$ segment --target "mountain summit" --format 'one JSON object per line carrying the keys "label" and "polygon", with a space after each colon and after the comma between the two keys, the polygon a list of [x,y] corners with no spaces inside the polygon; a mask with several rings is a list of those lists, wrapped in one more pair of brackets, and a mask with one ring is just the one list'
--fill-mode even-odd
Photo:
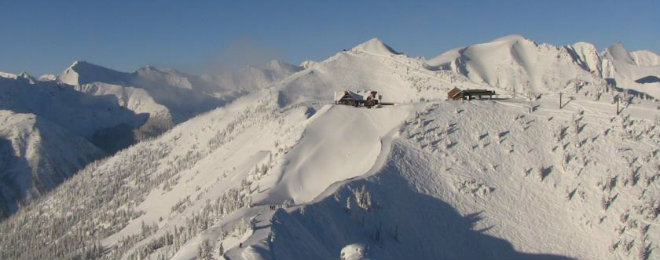
{"label": "mountain summit", "polygon": [[393,54],[400,54],[402,53],[396,51],[392,48],[383,42],[378,38],[373,38],[352,48],[352,50],[357,51],[361,51],[368,52],[376,54],[388,55]]}
{"label": "mountain summit", "polygon": [[97,65],[84,61],[76,61],[70,66],[60,75],[59,80],[64,83],[71,85],[77,86],[89,83],[98,82],[105,82],[115,84],[119,84],[127,82],[130,74],[113,70]]}

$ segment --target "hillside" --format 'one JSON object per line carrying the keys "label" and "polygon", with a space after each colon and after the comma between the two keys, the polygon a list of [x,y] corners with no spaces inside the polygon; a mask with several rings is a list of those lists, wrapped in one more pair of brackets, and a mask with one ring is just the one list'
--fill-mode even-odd
{"label": "hillside", "polygon": [[[484,60],[483,68],[499,67],[490,63],[513,62],[518,66],[503,74],[487,69],[471,76],[441,64],[407,57],[375,38],[306,68],[177,125],[157,138],[146,140],[86,166],[71,179],[0,224],[0,259],[337,259],[343,249],[363,248],[370,259],[502,258],[511,259],[654,259],[658,257],[660,201],[660,141],[660,113],[655,102],[638,95],[627,95],[581,65],[552,58],[557,47],[536,44],[518,37],[507,37],[472,51],[473,60]],[[347,90],[378,90],[384,100],[397,104],[371,109],[332,105],[333,92]],[[499,99],[475,101],[446,101],[446,92],[455,87],[496,89],[501,95]],[[499,60],[501,45],[515,49],[517,60]],[[544,71],[529,73],[536,59],[546,61]],[[515,90],[506,86],[527,80],[531,83]],[[560,104],[556,90],[567,88],[563,83],[570,84]],[[528,53],[541,47],[549,53]],[[617,108],[616,97],[624,97]]]}
{"label": "hillside", "polygon": [[0,110],[0,170],[0,216],[5,217],[17,210],[17,202],[34,198],[46,193],[68,178],[88,163],[105,155],[106,154],[85,139],[43,118],[33,114],[17,113],[6,110]]}
{"label": "hillside", "polygon": [[[220,106],[253,90],[263,87],[271,82],[286,76],[296,71],[296,66],[274,61],[262,68],[250,68],[251,74],[242,76],[254,80],[250,82],[236,82],[221,86],[197,76],[190,75],[173,70],[145,66],[133,73],[124,73],[82,61],[76,61],[60,75],[45,75],[36,79],[25,72],[19,75],[0,72],[0,111],[5,112],[15,123],[3,125],[3,131],[8,132],[0,139],[8,144],[2,160],[12,165],[17,165],[24,161],[34,162],[25,167],[9,166],[12,170],[4,171],[1,217],[16,211],[16,202],[25,203],[51,190],[93,160],[108,155],[142,140],[155,137],[193,116]],[[16,136],[26,136],[35,135],[45,143],[58,143],[58,148],[20,148],[23,144],[17,142]],[[66,132],[66,135],[86,140],[89,149],[80,150],[79,141],[69,143],[60,140],[71,140],[51,132]],[[19,133],[11,128],[17,125],[27,126]],[[46,161],[53,161],[47,166],[40,166]],[[50,122],[34,124],[35,117],[40,122]],[[18,151],[31,150],[30,154]],[[218,81],[224,77],[215,76]],[[30,134],[34,130],[39,134]],[[25,118],[22,114],[31,115]]]}
{"label": "hillside", "polygon": [[[536,111],[529,114],[524,103],[508,102],[463,103],[443,102],[417,106],[417,112],[405,120],[382,163],[359,177],[341,182],[338,189],[310,204],[301,205],[292,211],[280,211],[255,226],[272,223],[270,243],[230,252],[233,258],[247,257],[251,251],[269,251],[272,259],[309,258],[333,258],[348,242],[369,245],[369,256],[376,259],[407,258],[465,258],[548,259],[568,257],[582,259],[641,259],[655,246],[658,210],[658,137],[660,133],[654,122],[628,115],[616,116],[601,109],[611,106],[582,101],[560,111],[552,100],[540,99]],[[630,114],[647,113],[642,108],[629,110]]]}
{"label": "hillside", "polygon": [[142,128],[137,131],[138,139],[153,137],[169,129],[174,125],[187,120],[195,115],[211,110],[247,93],[264,87],[298,71],[298,67],[277,61],[272,61],[261,68],[250,67],[235,71],[227,71],[217,74],[207,74],[200,76],[191,75],[170,69],[161,69],[151,66],[145,66],[132,73],[120,72],[83,61],[76,61],[57,78],[58,81],[72,86],[78,91],[96,96],[107,95],[114,95],[117,99],[119,104],[137,113],[145,113],[151,116]]}
{"label": "hillside", "polygon": [[70,177],[87,164],[135,142],[133,129],[143,126],[149,115],[143,113],[138,114],[126,109],[108,96],[90,96],[55,82],[43,82],[30,80],[25,77],[2,77],[0,81],[0,111],[3,123],[0,127],[0,140],[3,144],[2,153],[2,191],[0,212],[3,218],[17,210],[18,201],[25,203],[46,193]]}
{"label": "hillside", "polygon": [[[122,106],[115,98],[105,95],[93,96],[77,91],[69,86],[50,81],[42,82],[33,82],[20,78],[16,79],[0,78],[0,101],[0,109],[12,111],[16,113],[28,113],[36,115],[55,123],[77,135],[92,140],[94,135],[100,131],[122,125],[128,128],[129,136],[122,137],[132,139],[131,129],[141,126],[150,116],[143,113],[138,114]],[[104,145],[96,144],[102,147]]]}
{"label": "hillside", "polygon": [[[139,69],[135,72],[129,73],[116,71],[83,61],[76,61],[58,77],[58,81],[75,87],[77,91],[95,95],[114,95],[121,102],[126,104],[137,103],[141,105],[139,109],[150,114],[161,115],[157,118],[166,121],[155,123],[163,125],[161,132],[166,130],[174,124],[184,121],[199,113],[207,111],[220,105],[222,101],[199,91],[193,91],[194,87],[203,88],[201,81],[196,83],[192,77],[176,71],[167,71],[148,66]],[[138,109],[128,105],[128,109]]]}

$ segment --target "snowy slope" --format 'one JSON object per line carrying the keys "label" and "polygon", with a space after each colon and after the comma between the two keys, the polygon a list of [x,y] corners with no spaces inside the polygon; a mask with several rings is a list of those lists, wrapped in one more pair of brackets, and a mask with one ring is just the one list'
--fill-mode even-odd
{"label": "snowy slope", "polygon": [[25,72],[18,74],[9,73],[0,71],[0,78],[10,79],[17,80],[21,80],[26,81],[31,84],[34,84],[36,80],[34,80],[36,79],[27,73]]}
{"label": "snowy slope", "polygon": [[483,88],[488,86],[473,83],[458,75],[444,71],[432,71],[425,68],[423,61],[399,54],[390,47],[377,39],[372,39],[349,50],[340,52],[326,60],[274,84],[278,87],[280,94],[278,101],[280,106],[304,102],[321,103],[330,104],[333,100],[334,92],[342,92],[346,90],[361,91],[377,90],[382,95],[385,102],[405,103],[416,102],[422,99],[445,99],[447,90],[459,85],[471,88]]}
{"label": "snowy slope", "polygon": [[[658,130],[653,121],[626,116],[604,116],[601,105],[584,102],[558,112],[553,102],[540,102],[536,112],[528,114],[524,104],[508,103],[434,103],[421,108],[418,114],[408,119],[400,130],[403,138],[394,141],[386,163],[376,174],[363,180],[352,181],[318,203],[307,205],[291,213],[276,212],[273,222],[270,249],[275,259],[306,258],[332,258],[348,243],[369,244],[371,258],[401,258],[462,258],[549,259],[565,257],[584,259],[637,259],[658,241],[656,227],[659,189],[657,168],[660,163],[658,152]],[[629,113],[648,113],[643,109]],[[298,234],[315,234],[308,238]],[[579,132],[573,132],[577,123]]]}
{"label": "snowy slope", "polygon": [[[144,67],[133,73],[123,73],[82,61],[77,61],[60,75],[44,75],[37,80],[26,73],[17,75],[9,73],[0,73],[0,109],[12,111],[17,114],[32,114],[42,121],[49,121],[58,127],[66,129],[67,134],[86,139],[109,154],[133,144],[138,141],[157,136],[179,123],[195,115],[212,109],[248,92],[242,89],[222,88],[197,76],[189,75],[172,70],[155,68],[151,66]],[[21,160],[46,161],[51,157],[69,156],[71,158],[54,160],[62,163],[47,167],[40,167],[36,163],[12,172],[12,177],[6,180],[5,193],[10,194],[3,197],[11,206],[8,211],[6,206],[3,213],[10,213],[16,210],[15,204],[17,199],[33,199],[53,188],[88,163],[94,158],[99,158],[97,147],[85,152],[88,156],[83,160],[76,142],[69,144],[60,142],[61,146],[57,149],[36,149],[33,155],[6,153],[6,162],[18,164]],[[290,74],[296,70],[295,66],[273,61],[263,69],[255,70],[263,75],[258,86],[263,87],[272,81]],[[13,179],[20,179],[22,183],[17,183],[14,188],[9,186]],[[57,135],[39,135],[44,138],[57,138]],[[43,187],[37,187],[32,184],[44,181]],[[66,160],[77,161],[72,167]],[[59,142],[58,140],[44,140],[48,143]],[[256,85],[246,85],[246,89],[251,89]],[[47,127],[40,132],[52,132]],[[57,176],[48,180],[43,176]],[[25,197],[26,192],[34,195]],[[30,124],[29,120],[22,124]]]}
{"label": "snowy slope", "polygon": [[[282,80],[180,124],[158,138],[141,142],[99,162],[92,163],[52,193],[0,224],[0,258],[23,259],[46,258],[167,259],[336,259],[347,245],[363,244],[369,258],[516,258],[657,259],[658,225],[660,184],[657,172],[660,162],[657,104],[630,95],[615,112],[614,95],[625,96],[608,88],[604,79],[575,83],[577,91],[565,94],[561,105],[558,96],[548,92],[531,101],[525,98],[466,102],[444,100],[450,88],[490,88],[453,72],[428,66],[424,61],[403,56],[376,38],[293,74]],[[331,105],[333,92],[345,90],[375,90],[397,105],[371,109]],[[536,48],[524,42],[515,46],[519,54]],[[567,69],[549,68],[560,77]],[[564,66],[561,62],[552,61],[549,66]],[[503,38],[504,45],[517,39]],[[538,91],[552,86],[536,85]]]}
{"label": "snowy slope", "polygon": [[624,44],[618,43],[617,44],[605,49],[602,54],[605,59],[603,76],[616,79],[617,86],[624,88],[647,93],[657,98],[660,97],[660,82],[640,83],[636,81],[648,76],[660,77],[660,64],[657,63],[658,55],[650,52],[636,52],[634,56],[626,50]]}
{"label": "snowy slope", "polygon": [[17,201],[25,201],[37,198],[58,185],[88,163],[103,156],[133,143],[135,138],[132,129],[143,125],[146,119],[144,114],[137,114],[125,109],[106,96],[90,96],[52,81],[46,82],[31,81],[23,77],[12,78],[0,78],[0,109],[3,113],[3,123],[0,127],[4,144],[2,153],[3,169],[2,209],[3,215],[15,212]]}
{"label": "snowy slope", "polygon": [[[115,95],[119,100],[134,99],[143,104],[140,110],[159,115],[167,112],[166,118],[172,120],[169,125],[181,122],[199,113],[207,111],[221,104],[221,100],[210,96],[200,91],[193,91],[192,79],[185,74],[174,71],[161,70],[150,66],[143,67],[132,73],[120,72],[83,61],[76,61],[59,76],[59,81],[75,87],[79,91],[91,94],[103,95],[110,94]],[[137,92],[130,90],[137,88],[142,90]],[[90,84],[97,84],[92,87],[86,86]],[[138,96],[132,97],[133,92]],[[168,125],[164,121],[162,125]],[[160,129],[161,132],[168,129]]]}
{"label": "snowy slope", "polygon": [[17,201],[37,197],[52,189],[90,162],[101,157],[104,153],[85,139],[43,118],[33,114],[17,113],[6,110],[0,110],[0,162],[0,214],[3,218],[17,210]]}
{"label": "snowy slope", "polygon": [[101,130],[123,125],[130,129],[142,125],[148,116],[144,114],[137,114],[120,106],[114,98],[109,96],[91,96],[73,89],[66,85],[62,85],[52,81],[31,83],[30,81],[20,78],[16,80],[0,78],[0,109],[9,110],[19,113],[30,113],[54,122],[76,134],[92,140],[94,136]]}
{"label": "snowy slope", "polygon": [[74,86],[74,90],[94,96],[114,96],[119,107],[127,109],[139,115],[148,115],[145,122],[137,128],[135,139],[140,140],[146,138],[153,137],[171,128],[174,124],[170,111],[167,107],[156,102],[148,92],[141,88],[129,87],[99,82],[95,82],[78,86]]}
{"label": "snowy slope", "polygon": [[[437,98],[445,96],[444,89],[455,79],[447,74],[424,70],[419,61],[388,53],[369,53],[370,49],[357,49],[333,57],[309,70],[296,73],[273,87],[235,102],[231,105],[188,121],[157,140],[139,144],[101,163],[90,166],[68,184],[58,190],[44,202],[57,209],[70,208],[79,201],[62,194],[79,194],[93,191],[95,200],[87,202],[78,214],[89,212],[113,212],[96,207],[111,209],[137,199],[125,214],[129,217],[140,212],[135,206],[159,210],[144,210],[148,214],[130,222],[119,221],[114,225],[108,226],[98,234],[112,235],[102,242],[111,246],[119,239],[135,234],[142,220],[149,224],[160,218],[167,219],[170,214],[172,219],[163,224],[171,228],[175,225],[185,226],[189,214],[203,206],[197,202],[187,210],[178,211],[182,204],[188,206],[188,200],[198,202],[190,193],[205,190],[215,191],[207,196],[213,201],[233,189],[241,191],[240,198],[247,199],[245,188],[246,182],[239,186],[240,180],[250,180],[259,176],[254,170],[257,164],[263,166],[270,161],[273,174],[264,179],[264,187],[274,186],[278,179],[288,179],[297,174],[283,174],[284,161],[296,162],[296,158],[286,159],[285,155],[302,135],[306,118],[312,116],[310,120],[333,117],[337,120],[353,111],[341,108],[333,109],[324,106],[331,101],[332,92],[345,89],[344,80],[336,75],[342,75],[357,79],[361,78],[370,83],[360,88],[388,89],[382,93],[392,101],[405,102],[416,101],[432,93]],[[373,110],[374,116],[357,116],[354,121],[358,122],[368,118],[375,119],[375,125],[365,125],[367,129],[393,128],[398,123],[397,119],[391,120],[386,110]],[[153,178],[159,179],[157,183],[172,187],[173,192],[165,200],[173,205],[162,205],[161,192],[152,192],[155,182],[143,183],[134,187],[125,185],[125,178],[138,180]],[[326,72],[329,89],[318,89],[317,85],[306,86],[310,93],[299,92],[295,89],[305,87],[300,83],[318,79],[307,75],[315,75]],[[368,148],[372,157],[346,175],[328,178],[326,184],[359,174],[381,150]],[[120,188],[122,196],[113,191],[108,199],[121,201],[96,205],[87,204],[102,198],[103,192],[89,187]],[[198,173],[196,178],[186,181],[190,185],[175,185],[187,172]],[[275,203],[294,200],[295,194],[281,193],[284,197],[271,196]],[[311,199],[322,191],[312,190],[300,197],[303,202]],[[217,182],[218,173],[223,173],[235,183]],[[367,140],[376,141],[390,130],[382,130],[381,134],[369,135]],[[71,191],[71,186],[76,187],[90,180],[95,184],[85,184],[85,190]],[[109,184],[106,178],[89,178],[107,171],[106,176],[112,176]],[[271,125],[278,127],[271,135],[263,135],[263,129],[271,129]],[[135,252],[120,247],[113,253],[130,254]],[[286,182],[277,185],[287,191],[293,184]],[[256,100],[263,100],[264,108],[253,108]],[[321,150],[317,158],[333,150]],[[69,223],[89,227],[93,223]],[[130,226],[118,233],[123,224]],[[332,140],[341,140],[341,136],[335,135]],[[377,66],[378,70],[370,70],[368,66]],[[329,111],[327,117],[322,117],[324,111]],[[293,118],[285,123],[282,118]],[[159,235],[169,229],[161,229]],[[221,185],[216,187],[206,187],[209,185]],[[140,177],[135,173],[148,175]]]}
{"label": "snowy slope", "polygon": [[636,65],[641,66],[647,67],[654,66],[659,66],[660,64],[660,55],[657,54],[651,51],[645,50],[639,50],[641,51],[636,51],[630,52],[630,54],[635,62]]}
{"label": "snowy slope", "polygon": [[505,36],[488,43],[478,44],[449,51],[428,61],[428,65],[441,69],[448,69],[466,76],[476,82],[483,82],[522,96],[527,96],[543,93],[562,91],[573,79],[582,78],[589,81],[595,80],[588,72],[579,69],[579,65],[574,63],[569,53],[566,49],[544,44],[538,44],[531,40],[518,35]]}
{"label": "snowy slope", "polygon": [[[362,175],[372,167],[381,151],[380,140],[401,123],[410,111],[406,109],[392,108],[375,109],[366,113],[356,113],[353,107],[331,107],[321,113],[315,121],[305,128],[302,138],[288,156],[289,159],[283,169],[283,175],[279,177],[278,183],[272,189],[269,199],[277,198],[292,199],[294,203],[310,202],[329,186],[336,182]],[[309,172],[319,172],[313,175]],[[360,160],[351,160],[356,157]],[[345,162],[340,164],[336,162]]]}
{"label": "snowy slope", "polygon": [[76,61],[60,75],[58,80],[66,84],[75,86],[95,82],[103,82],[119,84],[124,83],[128,83],[130,80],[130,74],[113,70],[83,61]]}
{"label": "snowy slope", "polygon": [[594,84],[599,84],[606,79],[614,79],[615,85],[620,88],[630,89],[651,95],[656,98],[660,98],[660,85],[652,84],[641,84],[634,81],[640,78],[651,75],[660,75],[660,67],[656,64],[658,56],[652,52],[642,51],[631,54],[620,43],[599,52],[593,44],[582,42],[565,46],[555,46],[548,44],[540,44],[519,35],[511,35],[486,43],[477,44],[448,51],[437,57],[430,59],[427,63],[432,68],[450,70],[463,75],[476,82],[484,82],[491,86],[506,90],[510,93],[517,92],[518,95],[533,95],[543,93],[557,93],[571,87],[575,81],[582,81]]}
{"label": "snowy slope", "polygon": [[[301,69],[297,67],[278,61],[271,61],[262,68],[249,67],[237,72],[228,72],[215,75],[210,74],[198,76],[188,74],[169,69],[161,69],[151,66],[145,66],[132,73],[119,72],[83,61],[76,61],[59,76],[59,81],[74,86],[77,90],[96,95],[114,94],[120,101],[128,99],[136,100],[132,103],[140,103],[139,112],[144,112],[155,115],[160,119],[155,124],[165,126],[160,132],[166,130],[173,125],[184,121],[200,113],[208,111],[249,92],[262,88]],[[138,112],[131,107],[127,107],[132,110]]]}

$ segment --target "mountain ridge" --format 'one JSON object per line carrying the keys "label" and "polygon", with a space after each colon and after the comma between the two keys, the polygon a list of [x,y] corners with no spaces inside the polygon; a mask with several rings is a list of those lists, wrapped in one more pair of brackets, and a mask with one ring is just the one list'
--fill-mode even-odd
{"label": "mountain ridge", "polygon": [[[337,258],[343,246],[359,243],[375,258],[581,258],[655,258],[658,235],[657,219],[660,206],[660,177],[654,167],[660,164],[659,129],[653,125],[660,116],[656,101],[633,95],[621,100],[620,109],[614,101],[625,89],[611,89],[606,81],[587,70],[593,63],[585,58],[583,64],[567,62],[575,57],[592,55],[588,44],[573,52],[515,36],[487,46],[493,61],[502,53],[509,55],[502,64],[522,69],[505,78],[485,70],[471,76],[386,50],[353,49],[342,51],[323,61],[232,100],[225,105],[194,116],[155,138],[137,143],[108,158],[90,164],[65,183],[0,224],[1,258],[201,259]],[[371,109],[332,105],[332,93],[345,90],[376,90],[395,106]],[[558,67],[550,70],[560,80],[573,80],[560,105],[557,91],[567,87],[536,85],[534,96],[526,97],[525,89],[506,89],[506,84],[522,84],[529,80],[544,83],[543,73],[521,66],[533,64],[538,58]],[[455,87],[466,89],[491,89],[500,92],[499,99],[475,101],[446,101],[446,92]],[[459,54],[479,54],[479,48]],[[540,49],[552,55],[530,53]],[[478,79],[502,83],[493,86]]]}
{"label": "mountain ridge", "polygon": [[[173,70],[145,66],[132,73],[121,72],[83,61],[76,61],[60,75],[52,75],[37,81],[26,73],[17,75],[9,73],[0,73],[0,110],[19,114],[24,113],[52,123],[40,127],[42,132],[62,132],[48,127],[67,129],[67,135],[73,135],[92,143],[87,152],[72,152],[71,160],[86,157],[74,166],[38,167],[38,164],[31,164],[18,170],[11,170],[12,178],[5,176],[7,181],[20,179],[22,183],[14,187],[1,198],[3,206],[0,212],[3,218],[17,210],[16,204],[26,203],[51,190],[82,168],[94,160],[114,153],[140,141],[156,137],[182,122],[198,114],[211,110],[245,94],[244,90],[232,90],[230,85],[227,92],[215,94],[209,92],[221,90],[200,78]],[[35,150],[35,154],[18,153],[7,147],[5,155],[8,161],[45,161],[49,158],[56,158],[66,150],[77,151],[78,142],[72,142],[70,146],[65,143],[59,143],[63,147]],[[284,63],[271,63],[269,68],[276,71],[272,75],[263,78],[260,84],[267,84],[268,81],[289,73],[288,68]],[[14,139],[3,137],[8,146],[19,147]],[[57,159],[64,164],[72,165],[64,159]],[[59,137],[43,134],[45,139]],[[47,144],[58,140],[42,140]],[[59,176],[48,181],[48,176]],[[24,119],[28,125],[29,120],[24,117],[19,117]],[[42,183],[41,187],[34,186],[38,183]],[[259,70],[254,73],[263,73]]]}
{"label": "mountain ridge", "polygon": [[[492,41],[453,49],[426,61],[430,68],[450,70],[465,76],[476,82],[482,82],[494,87],[503,88],[510,92],[516,92],[528,95],[529,92],[538,93],[558,92],[569,87],[576,79],[597,84],[602,84],[598,81],[608,80],[617,87],[623,88],[645,93],[656,98],[660,98],[660,85],[652,84],[640,84],[634,81],[647,76],[660,74],[660,66],[654,65],[657,61],[652,52],[637,52],[639,64],[620,42],[599,52],[593,44],[585,42],[579,42],[572,45],[558,46],[547,44],[539,44],[520,35],[509,35]],[[571,68],[564,71],[557,70],[561,68]]]}

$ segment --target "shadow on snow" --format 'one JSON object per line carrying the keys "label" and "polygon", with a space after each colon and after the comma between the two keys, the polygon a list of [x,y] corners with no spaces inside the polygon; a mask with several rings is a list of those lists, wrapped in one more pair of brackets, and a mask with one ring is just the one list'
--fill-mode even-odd
{"label": "shadow on snow", "polygon": [[[402,171],[418,171],[420,167],[411,167],[404,150],[399,149],[377,175],[368,178],[351,181],[338,190],[334,195],[290,213],[281,209],[273,216],[272,237],[269,247],[271,259],[337,259],[342,248],[348,244],[359,243],[366,245],[369,258],[374,259],[571,259],[565,256],[548,254],[533,254],[516,251],[510,242],[484,233],[493,226],[478,229],[474,228],[482,218],[482,211],[463,216],[450,205],[439,199],[419,192],[402,175]],[[369,192],[372,199],[372,208],[362,210],[355,201],[363,187]],[[350,196],[351,210],[347,209],[347,200]]]}

